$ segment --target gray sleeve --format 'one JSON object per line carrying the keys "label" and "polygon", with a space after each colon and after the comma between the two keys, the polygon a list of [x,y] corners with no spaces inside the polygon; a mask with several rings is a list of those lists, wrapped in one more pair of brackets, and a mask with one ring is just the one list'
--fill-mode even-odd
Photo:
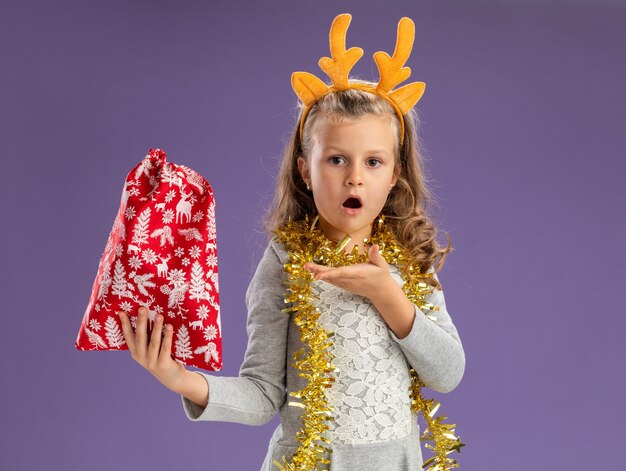
{"label": "gray sleeve", "polygon": [[[425,300],[439,307],[438,311],[429,312],[436,320],[431,320],[415,305],[415,319],[408,335],[400,340],[390,329],[390,335],[401,347],[409,363],[417,373],[426,386],[436,391],[444,393],[452,391],[460,382],[463,376],[465,368],[465,353],[458,333],[447,310],[443,290],[434,290]],[[436,273],[434,277],[438,279]]]}
{"label": "gray sleeve", "polygon": [[261,425],[271,420],[286,398],[285,374],[286,364],[286,351],[289,314],[280,310],[286,307],[284,302],[286,274],[283,269],[283,262],[286,254],[280,245],[273,241],[265,251],[246,293],[246,303],[248,311],[247,325],[248,343],[238,377],[215,376],[200,372],[209,385],[209,397],[208,404],[204,409],[182,395],[183,407],[188,418],[193,421],[199,420],[232,422],[253,425]]}

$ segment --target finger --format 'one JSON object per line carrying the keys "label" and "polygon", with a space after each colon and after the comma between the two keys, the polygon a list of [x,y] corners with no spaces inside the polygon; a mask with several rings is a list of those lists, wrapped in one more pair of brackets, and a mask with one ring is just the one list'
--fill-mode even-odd
{"label": "finger", "polygon": [[329,267],[322,265],[317,264],[313,262],[309,262],[304,265],[304,268],[312,272],[314,275],[328,271],[334,269],[331,267]]}
{"label": "finger", "polygon": [[159,363],[164,364],[171,360],[171,350],[173,335],[173,327],[170,323],[165,326],[165,334],[161,345],[161,349],[159,355]]}
{"label": "finger", "polygon": [[331,268],[316,275],[316,278],[320,280],[324,280],[331,283],[337,281],[344,280],[350,278],[355,278],[355,273],[358,269],[355,264],[354,266],[346,266],[334,268]]}
{"label": "finger", "polygon": [[135,336],[133,332],[132,327],[126,313],[122,311],[118,312],[118,316],[120,319],[122,325],[122,329],[125,340],[129,350],[132,356],[135,352]]}
{"label": "finger", "polygon": [[159,314],[156,318],[154,326],[152,330],[151,336],[150,343],[148,347],[148,363],[153,365],[157,361],[161,344],[161,336],[163,321],[163,316]]}
{"label": "finger", "polygon": [[137,354],[142,358],[146,356],[147,350],[147,327],[148,317],[147,319],[148,310],[144,307],[140,307],[138,311],[138,319],[136,324],[135,341]]}

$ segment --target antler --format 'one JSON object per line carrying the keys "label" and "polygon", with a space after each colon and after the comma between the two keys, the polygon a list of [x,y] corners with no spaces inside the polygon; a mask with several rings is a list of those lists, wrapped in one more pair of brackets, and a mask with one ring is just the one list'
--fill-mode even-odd
{"label": "antler", "polygon": [[421,97],[425,89],[425,84],[422,82],[414,82],[398,89],[391,93],[387,93],[395,86],[406,80],[411,75],[411,69],[404,66],[410,55],[414,41],[415,33],[415,26],[413,21],[407,17],[403,17],[398,24],[396,45],[392,58],[384,51],[377,51],[373,56],[378,68],[380,76],[379,82],[376,88],[379,93],[388,95],[397,105],[401,110],[403,114],[413,107]]}
{"label": "antler", "polygon": [[[320,67],[332,81],[335,90],[341,90],[349,88],[349,72],[362,56],[363,50],[355,46],[346,51],[346,35],[351,19],[351,14],[341,14],[336,17],[332,24],[329,37],[331,57],[322,57],[318,63]],[[293,72],[292,77],[292,87],[300,99],[306,106],[310,105],[332,89],[316,76],[307,72]]]}
{"label": "antler", "polygon": [[363,50],[357,47],[353,47],[346,51],[346,38],[347,30],[351,21],[351,14],[341,14],[336,17],[332,24],[330,32],[330,44],[331,58],[323,57],[319,60],[319,66],[332,80],[335,89],[340,90],[349,88],[348,81],[350,71],[363,54]]}
{"label": "antler", "polygon": [[395,86],[404,81],[410,76],[411,70],[409,67],[403,67],[410,55],[414,39],[415,27],[413,21],[407,17],[403,17],[398,24],[396,45],[392,58],[384,51],[376,52],[373,56],[378,68],[380,75],[380,80],[377,86],[377,90],[383,93],[389,92]]}

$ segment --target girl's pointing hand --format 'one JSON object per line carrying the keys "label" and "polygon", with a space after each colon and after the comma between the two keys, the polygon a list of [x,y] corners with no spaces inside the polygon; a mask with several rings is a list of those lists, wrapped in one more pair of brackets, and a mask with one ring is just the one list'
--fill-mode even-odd
{"label": "girl's pointing hand", "polygon": [[334,285],[353,293],[359,295],[372,299],[380,290],[384,290],[390,283],[395,283],[391,276],[388,264],[379,251],[379,246],[375,244],[369,247],[368,254],[369,259],[368,263],[363,263],[338,267],[328,267],[311,262],[307,263],[304,267],[313,273],[316,280],[323,280]]}

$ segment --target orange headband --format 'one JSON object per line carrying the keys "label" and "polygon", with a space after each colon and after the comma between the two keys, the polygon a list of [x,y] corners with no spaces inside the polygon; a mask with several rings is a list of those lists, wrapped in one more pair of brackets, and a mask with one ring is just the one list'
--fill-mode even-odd
{"label": "orange headband", "polygon": [[401,145],[404,139],[404,123],[403,116],[419,101],[425,90],[425,82],[414,82],[393,90],[393,87],[407,80],[412,70],[404,66],[411,52],[415,34],[415,23],[408,17],[402,17],[398,24],[396,47],[391,58],[386,52],[378,51],[372,55],[379,71],[380,78],[376,87],[349,82],[349,72],[363,54],[363,50],[355,46],[346,51],[346,33],[351,20],[351,14],[340,14],[333,21],[330,31],[330,47],[331,57],[322,57],[319,61],[319,66],[332,81],[332,85],[328,86],[315,75],[300,71],[292,73],[291,84],[296,94],[305,106],[301,116],[299,131],[302,139],[304,123],[311,108],[320,98],[335,91],[351,89],[362,90],[382,97],[393,106],[401,125]]}

